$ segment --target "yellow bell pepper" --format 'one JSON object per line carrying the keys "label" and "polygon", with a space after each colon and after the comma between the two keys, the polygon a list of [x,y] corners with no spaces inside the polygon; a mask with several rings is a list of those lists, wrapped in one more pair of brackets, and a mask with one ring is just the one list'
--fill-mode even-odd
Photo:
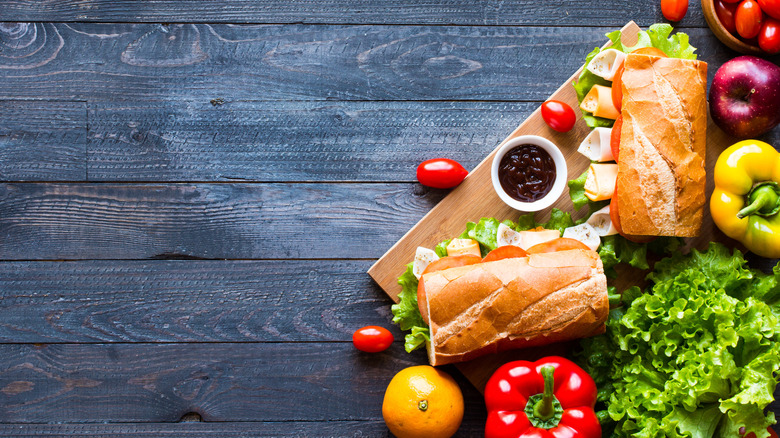
{"label": "yellow bell pepper", "polygon": [[714,222],[724,234],[743,243],[747,249],[760,256],[771,258],[780,258],[780,175],[780,153],[767,143],[756,140],[743,140],[729,147],[719,157],[714,168],[714,180],[715,186],[710,202],[710,210]]}

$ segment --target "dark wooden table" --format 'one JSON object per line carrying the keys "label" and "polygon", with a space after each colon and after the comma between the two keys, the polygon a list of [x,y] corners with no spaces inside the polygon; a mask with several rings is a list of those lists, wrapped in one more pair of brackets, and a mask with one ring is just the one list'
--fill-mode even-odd
{"label": "dark wooden table", "polygon": [[[0,436],[163,436],[206,437],[271,436],[388,436],[381,414],[383,391],[395,371],[427,361],[423,353],[405,354],[401,334],[390,322],[390,301],[366,274],[367,268],[447,193],[425,188],[416,183],[415,168],[424,159],[445,155],[472,168],[582,64],[585,54],[605,41],[604,34],[634,19],[641,27],[663,20],[657,1],[444,1],[166,0],[7,0],[0,7],[0,157]],[[699,4],[693,0],[687,16],[679,25],[710,65],[710,80],[719,64],[737,55],[718,42],[706,27]],[[369,323],[391,327],[397,342],[383,354],[363,354],[351,346],[352,331]],[[446,367],[460,382],[466,399],[466,414],[459,436],[480,436],[486,415],[481,395],[453,368]],[[765,138],[777,143],[777,131]]]}

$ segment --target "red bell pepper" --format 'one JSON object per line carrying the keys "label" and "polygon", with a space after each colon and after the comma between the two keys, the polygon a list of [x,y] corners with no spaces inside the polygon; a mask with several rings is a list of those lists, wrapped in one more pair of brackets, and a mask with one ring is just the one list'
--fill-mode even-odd
{"label": "red bell pepper", "polygon": [[561,357],[551,356],[535,362],[523,361],[509,362],[498,369],[489,380],[485,389],[485,398],[488,415],[485,432],[486,438],[601,438],[601,427],[593,408],[596,401],[597,389],[594,381],[585,371],[569,360]]}

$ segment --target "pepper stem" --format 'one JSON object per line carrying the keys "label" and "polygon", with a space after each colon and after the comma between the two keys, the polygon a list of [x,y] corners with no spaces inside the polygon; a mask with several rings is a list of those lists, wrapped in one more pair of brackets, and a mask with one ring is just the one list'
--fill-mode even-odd
{"label": "pepper stem", "polygon": [[553,416],[554,412],[553,411],[552,401],[554,397],[553,392],[554,381],[553,376],[555,368],[549,365],[545,365],[540,371],[544,381],[544,390],[541,399],[534,405],[534,415],[539,418],[546,420]]}
{"label": "pepper stem", "polygon": [[534,427],[546,429],[551,429],[558,426],[563,414],[563,407],[553,393],[554,387],[554,376],[555,367],[551,365],[546,365],[541,368],[540,373],[544,382],[544,388],[543,393],[533,395],[529,398],[525,408],[525,412],[530,422]]}
{"label": "pepper stem", "polygon": [[780,188],[776,182],[763,182],[753,187],[747,197],[749,204],[737,213],[737,218],[742,219],[753,214],[766,217],[777,214],[780,209]]}

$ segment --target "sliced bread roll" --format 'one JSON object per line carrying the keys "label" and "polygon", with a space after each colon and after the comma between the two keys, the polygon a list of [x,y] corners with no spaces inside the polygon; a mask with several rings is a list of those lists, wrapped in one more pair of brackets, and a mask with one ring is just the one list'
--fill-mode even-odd
{"label": "sliced bread roll", "polygon": [[705,165],[707,119],[706,80],[707,66],[705,62],[632,54],[626,57],[622,82],[623,92],[622,111],[623,121],[621,133],[617,183],[618,208],[622,229],[626,234],[691,237],[699,234],[702,222],[705,199]]}
{"label": "sliced bread roll", "polygon": [[506,259],[426,273],[420,279],[418,294],[422,314],[430,326],[431,340],[427,345],[430,364],[434,366],[469,360],[487,354],[510,349],[540,345],[603,333],[609,309],[606,279],[600,257],[593,251],[576,249],[551,253],[533,254],[527,257]]}

